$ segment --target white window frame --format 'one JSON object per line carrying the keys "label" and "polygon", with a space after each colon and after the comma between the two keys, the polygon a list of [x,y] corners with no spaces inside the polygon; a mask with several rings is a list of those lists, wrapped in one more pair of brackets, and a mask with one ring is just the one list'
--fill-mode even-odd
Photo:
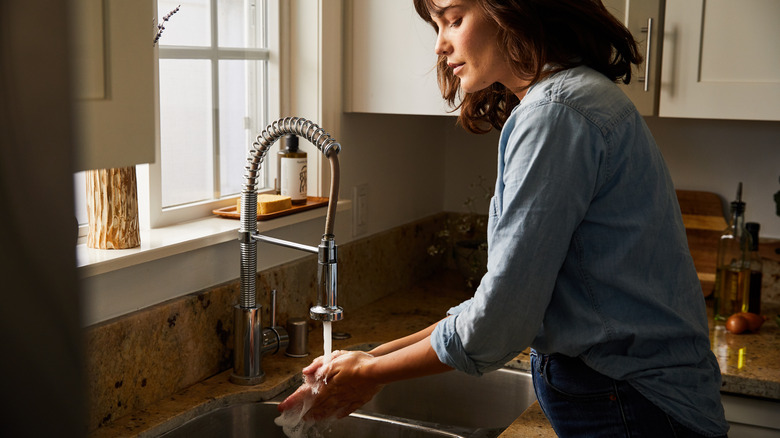
{"label": "white window frame", "polygon": [[[263,104],[265,120],[259,120],[256,129],[258,135],[267,124],[278,118],[281,112],[280,59],[282,24],[280,8],[280,0],[265,0],[266,30],[267,49],[231,49],[227,48],[213,49],[207,53],[202,49],[194,50],[188,47],[165,47],[156,49],[155,76],[159,76],[159,52],[163,50],[166,59],[210,59],[214,60],[231,59],[250,59],[265,60],[267,64],[265,75],[268,81],[266,102]],[[137,172],[139,200],[139,220],[141,228],[159,228],[210,216],[213,210],[234,204],[238,195],[212,200],[191,203],[179,206],[164,207],[162,201],[162,176],[160,130],[159,81],[156,81],[155,98],[156,131],[155,152],[155,163],[137,166]],[[216,12],[212,10],[212,22],[217,20]],[[235,169],[235,172],[242,172],[242,169]]]}

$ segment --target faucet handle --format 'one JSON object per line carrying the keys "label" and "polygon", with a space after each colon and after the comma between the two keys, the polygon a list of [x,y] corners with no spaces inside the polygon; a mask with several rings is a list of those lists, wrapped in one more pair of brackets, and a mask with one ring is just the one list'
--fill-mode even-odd
{"label": "faucet handle", "polygon": [[287,331],[284,327],[277,326],[276,321],[276,302],[277,290],[273,289],[271,292],[271,303],[270,307],[271,321],[270,326],[262,330],[262,350],[263,354],[274,354],[281,349],[285,349],[289,344],[289,335]]}
{"label": "faucet handle", "polygon": [[262,355],[269,354],[275,354],[279,351],[288,347],[289,343],[289,336],[285,327],[273,326],[262,329],[262,342],[261,353]]}
{"label": "faucet handle", "polygon": [[270,324],[271,327],[275,327],[277,325],[276,322],[276,310],[277,304],[276,306],[277,291],[276,289],[272,289],[270,295],[271,295],[270,312],[271,321]]}

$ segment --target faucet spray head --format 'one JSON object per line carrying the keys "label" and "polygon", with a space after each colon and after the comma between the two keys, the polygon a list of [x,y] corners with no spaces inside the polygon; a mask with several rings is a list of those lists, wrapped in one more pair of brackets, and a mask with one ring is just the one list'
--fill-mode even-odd
{"label": "faucet spray head", "polygon": [[327,234],[322,237],[321,243],[318,248],[318,263],[319,267],[318,276],[318,301],[317,305],[310,308],[310,315],[311,319],[321,321],[338,321],[343,319],[343,309],[338,306],[337,279],[337,246],[334,240],[334,235]]}
{"label": "faucet spray head", "polygon": [[317,305],[310,308],[310,318],[313,320],[329,322],[335,321],[339,321],[343,319],[343,309],[337,306],[331,307],[326,307]]}

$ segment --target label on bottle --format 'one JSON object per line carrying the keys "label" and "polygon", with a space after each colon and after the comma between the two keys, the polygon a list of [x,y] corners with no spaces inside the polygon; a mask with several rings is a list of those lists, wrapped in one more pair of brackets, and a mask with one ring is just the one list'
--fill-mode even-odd
{"label": "label on bottle", "polygon": [[305,157],[297,158],[292,158],[282,157],[280,169],[281,173],[280,194],[283,196],[290,196],[293,201],[305,201],[307,197],[307,160]]}

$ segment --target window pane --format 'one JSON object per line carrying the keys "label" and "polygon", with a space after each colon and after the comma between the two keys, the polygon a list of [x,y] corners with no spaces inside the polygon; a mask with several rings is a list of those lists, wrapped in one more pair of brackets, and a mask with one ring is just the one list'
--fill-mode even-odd
{"label": "window pane", "polygon": [[190,46],[211,46],[211,12],[209,0],[158,0],[158,21],[163,21],[163,17],[180,5],[179,11],[171,17],[168,22],[162,23],[165,27],[159,45]]}
{"label": "window pane", "polygon": [[213,132],[212,109],[211,62],[207,60],[190,60],[160,59],[160,110],[162,207],[168,207],[212,198],[214,193],[213,175]]}
{"label": "window pane", "polygon": [[[265,123],[258,102],[261,100],[263,61],[222,60],[219,64],[220,99],[219,104],[220,138],[220,190],[222,196],[240,193],[244,178],[244,169],[249,148],[255,137],[259,133],[260,125]],[[266,163],[273,162],[273,157],[266,156],[265,162],[261,167],[262,173],[258,181],[259,188],[265,186]]]}
{"label": "window pane", "polygon": [[218,0],[218,43],[220,47],[243,48],[265,48],[264,33],[261,23],[264,23],[264,1],[260,0]]}

